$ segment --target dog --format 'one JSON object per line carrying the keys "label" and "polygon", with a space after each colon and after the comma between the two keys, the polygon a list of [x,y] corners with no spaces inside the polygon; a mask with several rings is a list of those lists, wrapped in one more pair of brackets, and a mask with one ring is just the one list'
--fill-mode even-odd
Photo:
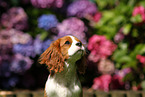
{"label": "dog", "polygon": [[[69,35],[58,39],[52,43],[50,45],[41,55],[39,60],[40,64],[46,64],[50,73],[46,82],[45,87],[44,93],[44,97],[83,97],[82,89],[81,84],[78,78],[77,74],[80,73],[80,74],[84,74],[85,73],[86,65],[85,52],[85,48],[81,41],[77,38],[73,36]],[[78,70],[78,73],[77,72]]]}

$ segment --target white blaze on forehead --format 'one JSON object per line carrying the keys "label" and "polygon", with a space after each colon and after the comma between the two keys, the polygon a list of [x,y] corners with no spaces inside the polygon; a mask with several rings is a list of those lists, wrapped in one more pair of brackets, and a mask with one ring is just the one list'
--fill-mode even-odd
{"label": "white blaze on forehead", "polygon": [[71,46],[68,51],[68,55],[70,55],[70,56],[77,52],[77,51],[81,49],[84,50],[84,49],[83,45],[82,47],[80,47],[76,45],[79,41],[78,41],[74,38],[76,37],[70,36],[71,40],[72,38],[72,42]]}

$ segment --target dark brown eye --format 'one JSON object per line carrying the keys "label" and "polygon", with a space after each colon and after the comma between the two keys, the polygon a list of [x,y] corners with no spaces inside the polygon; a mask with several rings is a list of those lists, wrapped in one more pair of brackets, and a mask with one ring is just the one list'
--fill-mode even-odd
{"label": "dark brown eye", "polygon": [[70,44],[70,42],[68,41],[66,41],[65,44]]}

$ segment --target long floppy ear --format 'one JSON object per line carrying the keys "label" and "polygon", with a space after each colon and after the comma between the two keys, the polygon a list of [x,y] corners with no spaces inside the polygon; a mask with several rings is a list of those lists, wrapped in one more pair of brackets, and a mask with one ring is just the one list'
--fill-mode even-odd
{"label": "long floppy ear", "polygon": [[40,57],[39,62],[41,64],[46,64],[47,65],[51,75],[53,74],[51,73],[55,73],[60,72],[64,70],[64,60],[65,60],[60,51],[60,40],[59,39],[57,40],[53,43],[51,44],[49,48],[44,51]]}
{"label": "long floppy ear", "polygon": [[84,74],[87,66],[87,63],[85,55],[83,55],[81,59],[76,62],[77,68],[80,74]]}

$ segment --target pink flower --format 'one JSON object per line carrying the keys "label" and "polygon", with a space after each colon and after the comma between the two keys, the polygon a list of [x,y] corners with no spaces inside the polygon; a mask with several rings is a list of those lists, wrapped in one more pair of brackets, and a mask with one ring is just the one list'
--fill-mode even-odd
{"label": "pink flower", "polygon": [[98,71],[102,73],[103,74],[110,74],[114,73],[115,69],[114,63],[111,61],[107,59],[104,59],[100,60],[100,61],[98,65]]}
{"label": "pink flower", "polygon": [[123,40],[125,36],[122,31],[123,31],[123,28],[120,28],[120,29],[115,36],[114,39],[115,42],[118,43]]}
{"label": "pink flower", "polygon": [[105,36],[95,35],[94,35],[89,39],[88,46],[88,50],[92,51],[91,52],[88,58],[90,60],[94,62],[97,62],[101,59],[105,59],[109,56],[112,55],[112,54],[117,47],[114,43],[109,40],[107,40]]}
{"label": "pink flower", "polygon": [[136,58],[141,62],[139,63],[145,64],[145,56],[137,55]]}
{"label": "pink flower", "polygon": [[111,77],[112,79],[111,75],[107,74],[105,75],[101,75],[101,76],[94,79],[94,84],[93,82],[92,88],[95,90],[99,89],[100,90],[109,91],[109,85],[111,81]]}
{"label": "pink flower", "polygon": [[122,80],[122,77],[118,75],[113,75],[112,78],[112,80],[110,84],[110,88],[113,90],[118,89],[123,89],[125,84],[124,83]]}
{"label": "pink flower", "polygon": [[139,6],[135,7],[133,11],[132,16],[135,16],[139,14],[140,16],[141,14],[142,21],[145,22],[145,8],[142,6]]}
{"label": "pink flower", "polygon": [[102,15],[101,12],[97,12],[94,16],[95,17],[93,17],[95,22],[97,22],[101,19]]}

